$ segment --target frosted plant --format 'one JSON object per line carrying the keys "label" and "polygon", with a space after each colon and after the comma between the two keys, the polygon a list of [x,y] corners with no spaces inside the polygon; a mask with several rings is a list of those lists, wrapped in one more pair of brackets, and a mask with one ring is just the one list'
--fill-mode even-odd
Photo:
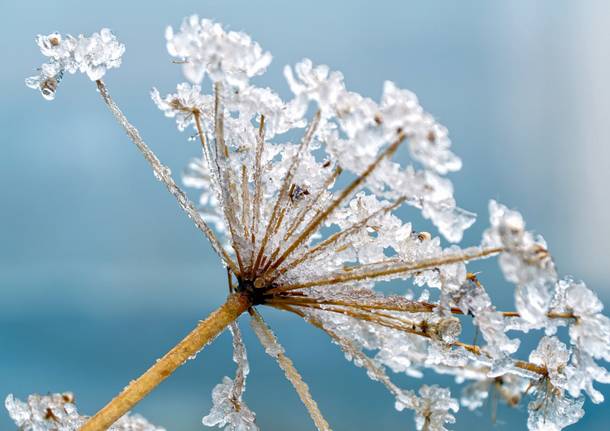
{"label": "frosted plant", "polygon": [[[90,36],[39,35],[37,42],[49,62],[25,82],[51,100],[64,73],[81,71],[94,81],[104,103],[152,168],[154,174],[207,239],[228,272],[228,299],[180,342],[90,419],[79,416],[70,401],[34,396],[27,406],[9,397],[6,404],[17,425],[26,429],[44,422],[47,407],[58,429],[102,430],[120,426],[124,414],[227,327],[232,331],[236,377],[226,377],[212,390],[213,407],[202,423],[230,430],[257,430],[255,416],[243,398],[249,366],[236,319],[247,311],[257,337],[291,382],[318,429],[330,429],[309,389],[259,311],[264,305],[294,314],[327,334],[356,366],[364,368],[371,379],[383,384],[394,397],[397,410],[413,410],[417,430],[439,431],[454,422],[459,405],[446,388],[423,385],[418,392],[397,387],[387,371],[421,378],[425,369],[454,376],[458,382],[467,382],[461,404],[471,409],[480,408],[493,392],[512,407],[529,395],[529,430],[559,430],[583,417],[583,390],[596,404],[604,400],[593,384],[610,382],[610,374],[597,361],[610,359],[610,320],[601,314],[602,304],[585,285],[570,278],[559,278],[545,240],[527,230],[522,215],[493,201],[489,204],[490,224],[478,246],[459,246],[464,230],[473,224],[475,215],[457,206],[447,174],[461,168],[461,161],[452,151],[447,130],[422,108],[415,94],[386,81],[379,102],[347,90],[341,73],[305,60],[283,71],[294,97],[285,102],[269,88],[256,87],[250,80],[264,72],[272,57],[242,32],[226,32],[219,24],[193,16],[186,18],[178,31],[166,30],[167,49],[175,62],[181,64],[187,81],[165,96],[155,88],[150,96],[165,116],[175,119],[179,131],[188,130],[199,146],[199,154],[188,163],[183,183],[200,191],[197,205],[190,200],[115,103],[101,78],[108,69],[119,65],[124,48],[107,29]],[[470,262],[496,256],[506,280],[514,284],[516,312],[497,310],[482,280],[466,268]],[[542,328],[547,332],[527,361],[515,357],[520,341],[519,333]],[[412,206],[433,223],[446,241],[400,218],[402,206]],[[418,298],[410,294],[383,294],[374,288],[379,281],[410,280],[421,292]],[[461,340],[462,325],[473,323],[483,342],[470,344]],[[568,346],[555,335],[560,327],[567,327]],[[211,94],[203,93],[203,80],[211,80]],[[412,163],[400,163],[392,158],[398,152],[402,161],[408,156]]]}
{"label": "frosted plant", "polygon": [[[17,399],[11,394],[5,399],[5,405],[10,415],[20,430],[27,431],[72,431],[82,426],[90,418],[79,414],[74,401],[73,393],[62,393],[42,396],[38,395],[30,395],[26,402]],[[110,427],[109,431],[166,431],[151,424],[140,415],[125,414]]]}

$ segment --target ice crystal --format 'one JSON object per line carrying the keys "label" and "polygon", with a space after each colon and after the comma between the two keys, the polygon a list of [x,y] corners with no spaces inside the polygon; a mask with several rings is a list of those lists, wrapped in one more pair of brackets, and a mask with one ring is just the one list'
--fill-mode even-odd
{"label": "ice crystal", "polygon": [[[74,396],[70,393],[39,395],[29,395],[26,403],[16,398],[11,394],[6,397],[5,404],[11,418],[21,431],[77,431],[86,421],[89,417],[80,415],[74,403]],[[110,427],[108,431],[164,431],[164,429],[151,424],[139,414],[127,414],[121,418]]]}
{"label": "ice crystal", "polygon": [[[424,110],[415,94],[390,82],[384,83],[378,101],[348,90],[342,73],[306,59],[283,71],[292,95],[285,101],[271,89],[256,86],[253,82],[269,66],[271,55],[244,33],[225,30],[220,24],[193,15],[184,20],[179,30],[166,29],[167,49],[188,80],[164,97],[156,88],[150,93],[156,106],[200,147],[183,173],[184,184],[199,191],[196,205],[186,195],[119,108],[100,79],[108,68],[119,66],[124,48],[107,29],[88,37],[61,36],[57,33],[38,37],[37,44],[49,61],[26,84],[52,99],[63,74],[82,71],[95,81],[101,98],[183,210],[207,238],[229,274],[229,301],[238,297],[251,316],[252,328],[268,354],[276,360],[294,387],[318,429],[330,429],[308,387],[257,310],[262,304],[298,315],[330,336],[349,360],[364,368],[370,378],[381,383],[394,395],[396,408],[413,410],[418,430],[442,430],[453,421],[459,405],[446,388],[422,385],[418,393],[396,387],[385,370],[422,378],[426,368],[467,383],[461,403],[471,409],[479,408],[494,392],[512,407],[530,394],[528,428],[532,430],[559,430],[582,417],[583,391],[596,403],[604,400],[593,383],[610,383],[610,373],[595,361],[610,360],[610,323],[597,296],[581,282],[559,277],[544,239],[528,230],[521,214],[492,200],[489,205],[490,224],[479,245],[459,246],[464,231],[474,223],[475,215],[457,206],[449,174],[460,169],[463,162],[454,153],[446,129]],[[225,377],[212,391],[213,407],[202,423],[231,430],[256,430],[255,415],[242,400],[249,367],[237,323],[230,323],[237,371],[234,378]],[[515,311],[498,311],[485,281],[467,270],[470,262],[496,256],[505,279],[514,284]],[[84,420],[69,403],[53,398],[33,398],[33,407],[9,398],[6,404],[18,425],[50,420],[39,416],[49,404],[53,417],[80,423]],[[527,361],[514,356],[520,345],[519,333],[538,328],[546,331]],[[440,235],[420,229],[420,219],[403,220],[400,209],[406,205],[417,208],[423,218],[431,221]],[[385,294],[376,289],[377,282],[394,281],[401,289],[407,279],[416,290]],[[475,326],[478,341],[468,344],[461,340],[463,326],[469,321]],[[559,326],[568,326],[570,346],[555,336]]]}
{"label": "ice crystal", "polygon": [[54,99],[57,86],[65,72],[73,74],[77,72],[85,73],[90,79],[94,81],[102,78],[108,69],[120,66],[125,47],[120,43],[109,29],[104,28],[98,33],[94,33],[88,37],[81,34],[77,37],[69,35],[63,36],[58,33],[52,33],[48,35],[38,35],[36,41],[43,55],[49,58],[49,62],[41,65],[39,74],[26,79],[26,85],[31,88],[39,90],[45,99],[50,100]]}
{"label": "ice crystal", "polygon": [[210,427],[214,426],[223,427],[225,431],[258,431],[258,427],[255,423],[255,415],[243,401],[242,396],[245,389],[245,380],[249,372],[249,366],[246,351],[242,341],[240,331],[236,324],[232,324],[230,328],[233,338],[233,359],[238,368],[234,380],[225,375],[221,383],[215,386],[212,392],[213,406],[209,414],[202,419],[203,424]]}
{"label": "ice crystal", "polygon": [[565,397],[557,389],[543,383],[536,388],[536,399],[530,402],[528,406],[529,414],[527,424],[529,431],[559,431],[566,427],[575,423],[584,416],[584,410],[582,409],[583,399],[574,399]]}
{"label": "ice crystal", "polygon": [[435,385],[429,386],[425,385],[420,388],[419,393],[420,396],[417,401],[416,412],[416,429],[419,431],[446,431],[445,423],[455,423],[455,418],[451,412],[457,412],[459,409],[458,401],[452,398],[449,390]]}
{"label": "ice crystal", "polygon": [[271,55],[267,52],[263,52],[260,46],[251,40],[249,36],[243,33],[234,31],[226,32],[221,25],[210,20],[204,19],[199,19],[196,14],[184,19],[178,32],[174,31],[172,27],[168,27],[165,34],[168,52],[173,56],[183,60],[183,70],[186,77],[193,83],[199,83],[208,74],[213,81],[223,80],[232,85],[241,86],[245,85],[250,77],[263,73],[271,61]]}

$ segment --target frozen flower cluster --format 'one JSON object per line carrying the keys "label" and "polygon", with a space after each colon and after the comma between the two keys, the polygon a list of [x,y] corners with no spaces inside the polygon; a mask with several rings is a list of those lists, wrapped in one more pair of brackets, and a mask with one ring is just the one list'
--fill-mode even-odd
{"label": "frozen flower cluster", "polygon": [[119,67],[126,47],[117,40],[114,34],[108,28],[104,28],[98,33],[94,33],[88,37],[81,34],[77,37],[70,35],[63,36],[57,32],[46,35],[37,35],[36,42],[43,55],[48,58],[48,62],[43,64],[39,70],[39,74],[26,79],[26,85],[33,89],[39,90],[44,98],[48,100],[54,99],[57,87],[63,76],[66,72],[72,74],[78,72],[85,73],[93,81],[100,79],[105,75],[107,69]]}
{"label": "frozen flower cluster", "polygon": [[[370,378],[384,385],[395,398],[396,409],[413,411],[417,430],[444,431],[454,420],[460,404],[445,387],[422,385],[418,393],[396,387],[386,370],[420,379],[428,369],[466,383],[460,403],[470,409],[479,408],[492,397],[514,407],[529,396],[527,425],[530,430],[560,430],[583,417],[584,392],[597,404],[604,399],[594,384],[610,382],[610,374],[599,361],[610,361],[610,320],[602,314],[603,304],[585,284],[559,275],[545,240],[527,229],[522,215],[493,200],[489,205],[489,225],[479,245],[460,246],[464,231],[474,223],[476,215],[458,206],[449,174],[460,169],[462,162],[453,151],[447,130],[425,111],[415,94],[390,82],[383,83],[378,101],[348,90],[342,73],[306,59],[283,71],[292,95],[287,101],[268,88],[255,86],[254,79],[268,67],[272,57],[244,33],[226,31],[220,24],[193,16],[186,18],[178,31],[168,28],[166,35],[168,53],[182,66],[186,80],[165,96],[153,88],[152,99],[165,116],[175,119],[179,131],[189,130],[198,152],[184,172],[183,184],[199,190],[197,204],[191,202],[114,102],[101,80],[96,84],[105,103],[181,207],[210,241],[229,274],[229,297],[245,300],[254,333],[291,382],[318,429],[330,429],[309,389],[258,311],[266,305],[298,316],[328,335],[354,364],[365,369]],[[52,69],[45,78],[58,76],[59,71],[83,71],[98,80],[105,69],[118,65],[123,48],[108,31],[86,38],[39,37],[39,44]],[[242,399],[249,367],[238,325],[229,321],[237,370],[234,378],[225,377],[212,391],[213,407],[202,423],[230,430],[257,430],[256,417]],[[484,280],[468,270],[471,262],[496,256],[505,279],[514,285],[515,310],[502,311],[496,308]],[[528,358],[517,358],[522,333],[541,328],[546,332]],[[419,294],[410,291],[388,295],[377,288],[378,282],[410,280]],[[440,235],[422,230],[420,219],[404,220],[400,209],[406,205],[417,209],[422,218],[430,220]],[[461,339],[463,326],[472,324],[482,340],[469,344]],[[53,416],[81,418],[69,407],[62,407]],[[28,83],[43,89],[42,76]],[[18,425],[27,419],[12,413]],[[562,342],[560,328],[567,328]]]}
{"label": "frozen flower cluster", "polygon": [[[10,416],[21,431],[77,431],[89,417],[80,415],[74,403],[74,396],[70,392],[61,394],[39,395],[29,395],[26,403],[10,395],[6,398],[5,404]],[[108,431],[166,431],[151,424],[141,416],[136,414],[127,414],[110,427]]]}
{"label": "frozen flower cluster", "polygon": [[271,61],[271,56],[268,52],[264,52],[258,44],[252,41],[247,34],[239,32],[226,32],[221,25],[207,19],[200,19],[196,14],[184,19],[177,33],[172,27],[168,27],[165,34],[168,52],[183,62],[183,71],[188,80],[194,83],[200,83],[207,74],[214,81],[226,80],[231,85],[242,86],[247,83],[248,78],[263,73]]}

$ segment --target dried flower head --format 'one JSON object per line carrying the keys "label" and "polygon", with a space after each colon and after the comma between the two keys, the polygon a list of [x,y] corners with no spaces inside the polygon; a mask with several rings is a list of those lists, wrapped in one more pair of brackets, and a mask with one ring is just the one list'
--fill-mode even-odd
{"label": "dried flower head", "polygon": [[[168,28],[166,35],[168,52],[181,61],[187,83],[178,84],[176,91],[164,97],[155,88],[152,98],[166,116],[175,118],[180,131],[193,127],[201,154],[190,162],[183,182],[201,190],[198,207],[193,204],[115,104],[101,78],[107,68],[118,66],[124,47],[106,30],[88,37],[40,36],[38,42],[42,52],[52,60],[29,85],[53,93],[62,71],[85,71],[96,83],[104,102],[152,167],[154,173],[207,238],[228,271],[229,295],[227,302],[203,321],[181,342],[86,423],[82,431],[106,429],[166,377],[225,328],[232,328],[236,378],[225,377],[213,390],[213,407],[202,423],[231,430],[256,430],[255,416],[242,399],[249,367],[236,319],[248,310],[254,331],[270,356],[276,359],[304,403],[318,429],[330,429],[303,380],[257,309],[266,305],[295,314],[326,333],[356,365],[364,367],[371,378],[385,385],[396,398],[396,408],[414,410],[417,430],[442,431],[460,407],[447,388],[423,385],[418,393],[397,387],[385,370],[421,377],[424,368],[472,381],[461,402],[470,408],[480,407],[492,388],[510,405],[515,405],[534,387],[528,429],[562,429],[582,417],[581,390],[602,401],[592,382],[609,383],[610,375],[594,361],[609,358],[610,320],[601,314],[602,304],[583,284],[559,280],[545,241],[527,230],[520,214],[492,201],[490,205],[490,225],[479,246],[444,245],[439,236],[416,229],[417,220],[406,222],[399,216],[402,205],[416,207],[450,243],[459,243],[465,230],[474,223],[475,215],[457,206],[447,174],[461,169],[461,161],[452,151],[447,130],[422,108],[415,94],[386,81],[378,102],[347,90],[342,74],[306,59],[284,72],[294,98],[285,102],[269,88],[258,88],[249,80],[264,72],[272,57],[246,34],[226,31],[219,24],[193,16],[184,20],[178,32]],[[479,277],[467,271],[467,263],[497,255],[506,279],[515,284],[516,311],[498,312]],[[513,357],[520,341],[509,337],[506,331],[545,328],[551,334],[561,325],[569,326],[571,348],[552,336],[544,337],[527,362]],[[411,279],[416,286],[438,290],[438,300],[432,300],[426,288],[418,299],[405,295],[385,295],[374,289],[379,281]],[[460,342],[463,322],[470,317],[483,339],[482,345]],[[212,81],[213,94],[203,94],[199,85],[206,76]],[[18,425],[22,408],[9,407]],[[61,423],[72,421],[51,410]],[[301,137],[295,142],[290,141],[297,131]]]}

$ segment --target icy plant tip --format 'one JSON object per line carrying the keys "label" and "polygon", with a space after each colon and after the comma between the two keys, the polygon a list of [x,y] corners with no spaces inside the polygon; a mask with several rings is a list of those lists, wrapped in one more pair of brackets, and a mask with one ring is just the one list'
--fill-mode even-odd
{"label": "icy plant tip", "polygon": [[[441,431],[454,422],[460,404],[446,387],[422,385],[418,392],[397,387],[387,370],[420,379],[426,369],[455,376],[458,382],[466,382],[460,403],[470,409],[480,408],[488,398],[499,399],[513,407],[529,396],[527,425],[530,430],[560,430],[583,417],[583,391],[597,404],[604,399],[594,384],[610,382],[610,376],[599,362],[610,360],[610,320],[602,314],[603,304],[584,283],[558,274],[544,238],[527,230],[522,215],[494,201],[489,203],[490,225],[479,244],[458,246],[464,231],[475,221],[475,215],[457,206],[448,174],[461,169],[461,160],[453,153],[447,130],[423,109],[414,93],[386,81],[378,101],[347,90],[342,74],[306,59],[283,71],[294,97],[285,101],[272,90],[250,83],[269,66],[271,55],[244,33],[225,31],[220,24],[193,16],[186,18],[178,30],[166,30],[167,49],[188,80],[166,95],[153,88],[152,101],[198,144],[184,174],[184,184],[199,191],[197,205],[190,200],[115,103],[101,79],[107,69],[118,66],[125,47],[107,30],[87,36],[38,36],[38,46],[49,60],[27,84],[51,99],[63,74],[81,71],[94,81],[104,103],[185,213],[209,241],[228,273],[228,300],[197,325],[195,329],[91,418],[79,416],[70,399],[31,396],[27,404],[7,397],[8,411],[21,429],[120,430],[124,414],[227,327],[232,332],[236,375],[224,378],[212,391],[213,407],[202,423],[230,430],[257,430],[256,417],[243,398],[249,366],[237,319],[247,311],[253,330],[268,354],[275,359],[299,395],[318,430],[330,429],[308,387],[259,312],[264,306],[277,308],[299,317],[328,335],[356,365],[365,368],[369,377],[385,386],[396,399],[396,409],[413,411],[417,430]],[[471,262],[496,256],[505,279],[514,285],[515,310],[501,311],[495,308],[484,280],[466,268]],[[528,359],[514,357],[523,335],[534,328],[547,331]],[[414,207],[437,228],[442,238],[418,228],[419,219],[408,222],[401,217],[403,206]],[[473,324],[481,340],[471,344],[462,340],[462,326]],[[402,293],[384,294],[375,289],[378,282],[394,280]],[[204,79],[211,80],[211,95],[201,91]],[[413,296],[407,282],[422,293]]]}

